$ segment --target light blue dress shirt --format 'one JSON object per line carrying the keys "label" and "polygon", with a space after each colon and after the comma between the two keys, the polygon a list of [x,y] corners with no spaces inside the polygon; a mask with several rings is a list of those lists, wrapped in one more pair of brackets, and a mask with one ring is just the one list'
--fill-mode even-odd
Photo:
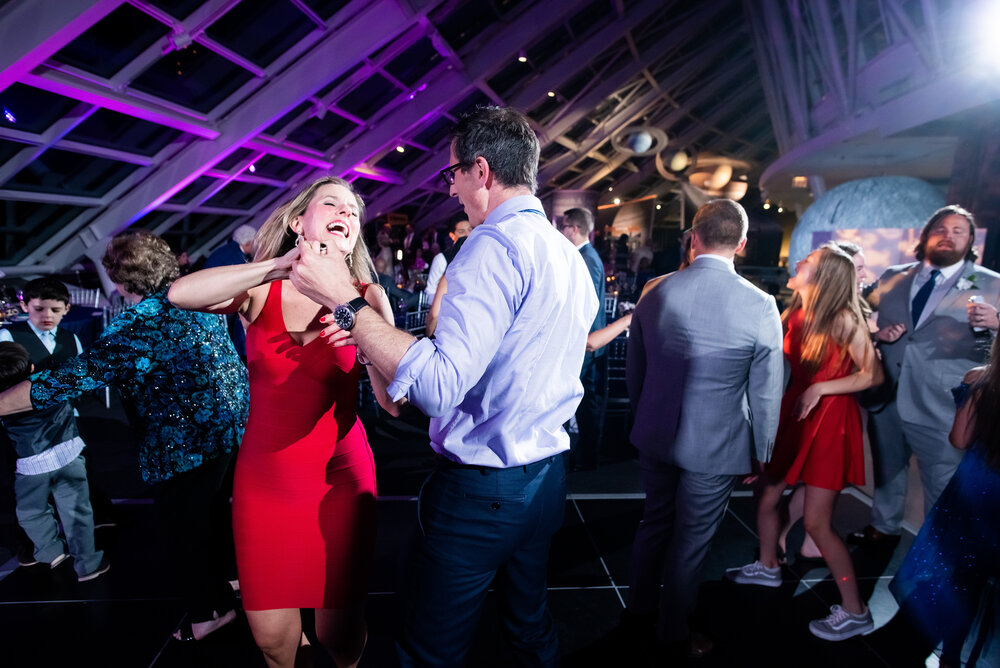
{"label": "light blue dress shirt", "polygon": [[448,269],[448,292],[443,301],[434,339],[423,339],[413,344],[402,358],[388,392],[396,401],[403,396],[430,417],[430,440],[434,451],[458,463],[504,468],[528,464],[569,449],[569,439],[562,426],[575,412],[583,393],[579,377],[589,330],[599,306],[586,265],[576,248],[543,216],[541,201],[532,196],[516,196],[500,204],[470,236]]}

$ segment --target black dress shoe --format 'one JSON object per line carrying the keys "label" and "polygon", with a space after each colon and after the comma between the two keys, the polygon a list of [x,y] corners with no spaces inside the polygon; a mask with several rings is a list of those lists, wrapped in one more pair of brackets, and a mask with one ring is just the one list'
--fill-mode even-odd
{"label": "black dress shoe", "polygon": [[869,525],[860,530],[850,533],[847,537],[847,543],[854,545],[870,548],[888,549],[893,548],[900,542],[901,536],[884,533]]}

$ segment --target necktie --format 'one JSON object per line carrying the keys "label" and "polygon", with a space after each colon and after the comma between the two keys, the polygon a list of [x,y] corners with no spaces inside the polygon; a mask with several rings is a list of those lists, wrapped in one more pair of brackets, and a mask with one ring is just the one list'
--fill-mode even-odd
{"label": "necktie", "polygon": [[919,323],[920,317],[929,298],[934,289],[937,279],[941,272],[936,269],[931,271],[930,277],[918,291],[914,296],[911,305],[912,320],[915,326]]}

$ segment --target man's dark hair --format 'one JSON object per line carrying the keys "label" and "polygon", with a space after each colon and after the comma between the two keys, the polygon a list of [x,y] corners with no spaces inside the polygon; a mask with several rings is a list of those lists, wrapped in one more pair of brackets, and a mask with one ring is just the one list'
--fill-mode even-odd
{"label": "man's dark hair", "polygon": [[29,353],[22,345],[14,342],[5,341],[0,343],[0,391],[4,391],[27,379],[31,372],[32,365]]}
{"label": "man's dark hair", "polygon": [[466,171],[479,156],[485,158],[500,185],[510,187],[526,186],[533,195],[537,188],[537,173],[540,148],[539,142],[525,115],[516,109],[493,106],[482,106],[461,117],[451,136],[451,141],[455,156],[461,164],[458,169]]}
{"label": "man's dark hair", "polygon": [[463,215],[454,217],[447,225],[447,230],[449,234],[454,234],[456,230],[457,226],[460,222],[468,222],[468,217]]}
{"label": "man's dark hair", "polygon": [[965,256],[966,260],[974,262],[978,256],[978,252],[974,247],[976,226],[973,214],[962,207],[957,205],[948,205],[935,211],[922,230],[919,241],[914,251],[915,258],[919,261],[923,261],[926,253],[926,245],[931,229],[942,219],[950,215],[959,215],[965,218],[969,225],[969,231],[970,235],[969,248]]}
{"label": "man's dark hair", "polygon": [[66,286],[60,281],[52,277],[42,277],[28,282],[22,289],[22,301],[27,303],[33,299],[61,301],[68,305],[70,302],[70,295]]}
{"label": "man's dark hair", "polygon": [[715,248],[735,249],[745,237],[748,229],[748,217],[742,206],[733,200],[727,199],[716,199],[709,202],[700,207],[694,217],[692,224],[693,233],[697,235],[703,247],[710,249]]}
{"label": "man's dark hair", "polygon": [[577,227],[584,235],[589,237],[594,228],[594,218],[593,214],[589,209],[581,208],[573,208],[564,212],[564,224],[571,224]]}

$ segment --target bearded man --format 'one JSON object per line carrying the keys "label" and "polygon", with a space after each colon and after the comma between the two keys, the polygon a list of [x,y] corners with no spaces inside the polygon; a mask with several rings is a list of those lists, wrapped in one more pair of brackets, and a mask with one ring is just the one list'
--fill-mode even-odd
{"label": "bearded man", "polygon": [[891,397],[883,407],[870,409],[869,426],[875,477],[872,524],[848,536],[848,542],[873,547],[894,547],[898,542],[904,511],[908,465],[911,454],[916,455],[924,494],[924,512],[928,513],[958,466],[962,453],[949,445],[948,436],[956,410],[950,389],[960,385],[966,372],[983,363],[998,326],[997,306],[1000,302],[1000,275],[975,264],[975,223],[971,213],[954,204],[935,211],[923,229],[915,253],[917,262],[888,268],[878,280],[868,300],[878,315],[879,334],[876,339],[884,363],[887,383],[892,384]]}

